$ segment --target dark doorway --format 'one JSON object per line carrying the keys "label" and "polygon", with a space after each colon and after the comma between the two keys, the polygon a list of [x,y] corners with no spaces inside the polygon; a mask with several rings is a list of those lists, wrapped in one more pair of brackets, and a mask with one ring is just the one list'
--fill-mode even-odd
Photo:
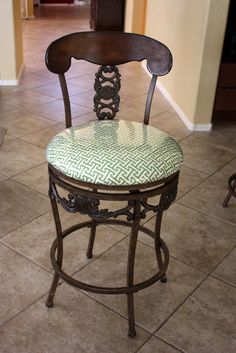
{"label": "dark doorway", "polygon": [[236,123],[236,0],[231,0],[229,10],[224,41],[221,63],[219,73],[214,107],[213,114],[213,121],[232,121]]}

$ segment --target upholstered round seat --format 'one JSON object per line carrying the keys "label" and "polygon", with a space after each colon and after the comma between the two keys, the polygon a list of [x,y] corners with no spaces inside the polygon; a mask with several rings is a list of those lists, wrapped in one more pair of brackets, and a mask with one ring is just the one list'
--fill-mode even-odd
{"label": "upholstered round seat", "polygon": [[139,123],[121,120],[113,120],[101,121],[98,120],[82,124],[74,128],[69,128],[58,134],[54,137],[48,145],[46,154],[48,162],[54,167],[68,176],[80,181],[89,183],[113,186],[124,186],[137,185],[149,183],[166,178],[179,170],[183,157],[181,149],[174,139],[163,132],[153,127]]}

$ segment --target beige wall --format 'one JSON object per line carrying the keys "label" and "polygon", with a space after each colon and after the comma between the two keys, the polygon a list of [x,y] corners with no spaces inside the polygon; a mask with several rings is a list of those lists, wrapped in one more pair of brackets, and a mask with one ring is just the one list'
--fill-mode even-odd
{"label": "beige wall", "polygon": [[211,119],[215,96],[215,92],[217,83],[219,67],[220,62],[227,18],[229,1],[227,0],[215,0],[210,2],[208,21],[206,32],[205,39],[200,77],[197,100],[196,104],[195,119],[201,123],[207,122]]}
{"label": "beige wall", "polygon": [[7,1],[0,1],[0,46],[1,50],[0,57],[0,77],[1,83],[8,83],[6,82],[12,83],[16,82],[22,69],[23,61],[22,27],[21,20],[21,2],[18,0],[9,0]]}
{"label": "beige wall", "polygon": [[34,18],[34,13],[33,0],[27,0],[28,8],[28,17],[30,18]]}
{"label": "beige wall", "polygon": [[171,72],[167,77],[160,79],[162,85],[180,109],[184,118],[185,118],[192,124],[208,124],[211,120],[211,115],[215,89],[221,55],[224,34],[227,15],[229,0],[148,0],[146,12],[146,27],[145,34],[155,38],[163,42],[169,47],[172,52],[174,60],[173,68]]}
{"label": "beige wall", "polygon": [[125,19],[125,31],[128,32],[136,33],[140,34],[144,34],[145,29],[146,11],[146,4],[147,0],[126,0]]}

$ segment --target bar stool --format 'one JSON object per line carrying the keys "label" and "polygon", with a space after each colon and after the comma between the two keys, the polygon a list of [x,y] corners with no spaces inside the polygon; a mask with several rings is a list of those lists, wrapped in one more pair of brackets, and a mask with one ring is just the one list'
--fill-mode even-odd
{"label": "bar stool", "polygon": [[[157,40],[141,35],[119,32],[99,31],[97,32],[83,32],[70,34],[56,40],[49,45],[46,54],[46,64],[49,70],[59,76],[65,108],[66,129],[51,140],[47,148],[47,156],[49,176],[49,192],[56,228],[57,236],[51,247],[51,259],[54,270],[54,276],[46,303],[48,307],[52,307],[54,297],[60,278],[74,287],[95,293],[127,295],[129,336],[135,336],[134,301],[134,293],[152,285],[159,280],[165,282],[169,258],[168,248],[160,236],[162,215],[176,198],[179,170],[183,159],[182,152],[176,141],[163,132],[149,125],[149,115],[157,77],[168,73],[172,65],[172,57],[168,48]],[[67,274],[63,269],[63,240],[75,231],[86,227],[90,229],[87,252],[87,258],[93,257],[93,246],[97,228],[102,224],[124,226],[131,229],[127,262],[127,286],[107,287],[84,283]],[[143,123],[114,119],[119,110],[121,78],[117,65],[122,65],[131,61],[140,61],[147,60],[147,68],[152,76],[147,96]],[[72,127],[71,109],[65,74],[70,69],[72,58],[89,62],[99,66],[95,79],[94,110],[98,119]],[[154,239],[157,268],[156,274],[139,283],[134,283],[134,270],[135,254],[139,230],[143,232]],[[82,222],[63,230],[58,210],[58,204],[70,213],[86,214],[90,217],[88,221]],[[126,206],[112,211],[101,207],[101,201],[126,201]],[[151,230],[139,223],[150,212],[156,212],[155,228]],[[161,196],[158,204],[149,203],[149,198],[157,195]],[[67,192],[67,197],[60,195],[59,188]],[[126,216],[127,220],[119,219],[119,216]]]}

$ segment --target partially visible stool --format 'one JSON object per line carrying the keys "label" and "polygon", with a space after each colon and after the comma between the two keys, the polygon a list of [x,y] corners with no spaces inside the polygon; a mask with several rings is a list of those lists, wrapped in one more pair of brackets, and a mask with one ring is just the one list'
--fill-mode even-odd
{"label": "partially visible stool", "polygon": [[235,173],[231,175],[228,181],[228,185],[229,191],[222,205],[223,207],[227,207],[230,199],[232,196],[236,197],[236,173]]}

